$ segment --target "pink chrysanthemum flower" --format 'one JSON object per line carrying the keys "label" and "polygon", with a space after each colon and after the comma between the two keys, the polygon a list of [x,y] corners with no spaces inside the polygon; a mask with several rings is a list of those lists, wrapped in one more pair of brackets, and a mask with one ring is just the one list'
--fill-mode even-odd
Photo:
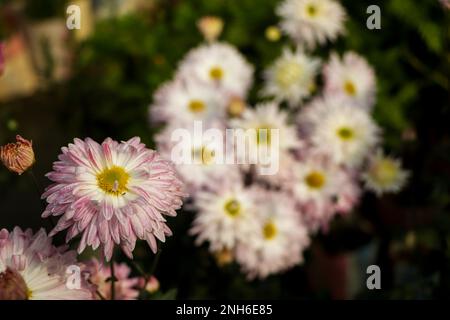
{"label": "pink chrysanthemum flower", "polygon": [[69,227],[66,238],[67,242],[81,232],[82,235],[78,250],[79,254],[88,246],[97,249],[100,245],[106,259],[111,260],[114,244],[118,244],[131,259],[137,238],[147,241],[153,252],[157,250],[156,238],[164,242],[166,235],[172,235],[163,215],[176,216],[176,210],[182,206],[183,186],[170,162],[164,159],[156,152],[146,148],[137,137],[120,143],[108,138],[101,145],[89,138],[85,140],[75,139],[73,144],[62,148],[62,153],[54,164],[53,171],[46,175],[54,184],[47,188],[42,197],[47,199],[48,205],[42,217],[63,215],[50,235],[52,235]]}
{"label": "pink chrysanthemum flower", "polygon": [[[139,277],[130,277],[131,269],[124,263],[114,263],[114,271],[115,281],[114,286],[115,300],[133,300],[138,298],[139,294],[139,290],[138,286],[141,281]],[[111,300],[111,269],[106,265],[101,264],[96,258],[92,258],[91,260],[85,263],[85,269],[89,274],[89,281],[96,286],[97,290],[105,300]]]}
{"label": "pink chrysanthemum flower", "polygon": [[66,247],[56,247],[52,245],[51,240],[43,229],[33,235],[31,228],[24,231],[17,227],[10,233],[5,229],[0,230],[0,300],[89,300],[93,298],[91,287],[86,284],[81,276],[77,279],[69,279],[70,276],[74,276],[74,270],[78,268],[75,251],[66,251]]}

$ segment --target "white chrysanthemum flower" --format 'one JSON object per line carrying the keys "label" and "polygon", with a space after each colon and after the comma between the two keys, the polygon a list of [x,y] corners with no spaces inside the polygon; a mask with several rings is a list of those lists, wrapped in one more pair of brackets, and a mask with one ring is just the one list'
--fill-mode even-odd
{"label": "white chrysanthemum flower", "polygon": [[354,52],[346,52],[341,60],[337,54],[332,54],[329,63],[324,68],[325,94],[342,98],[349,102],[368,110],[372,108],[375,102],[376,82],[374,71],[364,58]]}
{"label": "white chrysanthemum flower", "polygon": [[384,155],[382,151],[378,150],[375,155],[371,158],[366,172],[363,176],[365,183],[365,187],[369,190],[373,191],[379,196],[384,193],[394,193],[400,191],[405,184],[409,176],[409,172],[403,169],[400,160]]}
{"label": "white chrysanthemum flower", "polygon": [[306,119],[301,120],[310,121],[311,127],[309,128],[311,136],[310,138],[313,146],[322,152],[329,155],[336,163],[351,167],[358,166],[375,146],[379,139],[379,129],[369,114],[365,111],[334,97],[328,96],[314,101],[305,111],[303,115]]}
{"label": "white chrysanthemum flower", "polygon": [[220,252],[224,250],[234,250],[238,241],[247,241],[248,237],[253,231],[255,227],[255,216],[253,199],[249,190],[243,188],[242,181],[231,178],[225,178],[221,181],[215,180],[211,180],[207,189],[197,193],[195,199],[195,204],[198,209],[198,213],[193,223],[191,234],[198,236],[196,240],[198,245],[208,240],[209,247],[212,252]]}
{"label": "white chrysanthemum flower", "polygon": [[[227,148],[223,139],[223,126],[219,123],[211,123],[211,127],[202,128],[198,133],[194,126],[183,128],[173,125],[168,126],[155,137],[160,154],[165,158],[175,163],[176,169],[180,176],[187,186],[189,195],[191,195],[204,186],[210,184],[211,179],[223,177],[232,174],[237,175],[238,167],[233,164],[227,164],[226,152],[231,149]],[[206,133],[208,129],[216,130],[220,135],[220,139],[209,139],[213,136],[208,136]]]}
{"label": "white chrysanthemum flower", "polygon": [[253,72],[253,68],[236,49],[236,48],[228,44],[222,43],[212,43],[214,44],[203,45],[190,51],[180,65],[179,71],[179,75],[188,81],[193,80],[197,80],[204,84],[211,85],[222,90],[229,96],[236,96],[241,98],[245,97],[252,83]]}
{"label": "white chrysanthemum flower", "polygon": [[81,270],[76,260],[76,251],[68,251],[66,246],[58,247],[52,246],[52,240],[43,229],[33,235],[31,228],[24,231],[17,227],[10,233],[5,229],[0,230],[0,300],[90,300],[94,298],[94,288],[86,283],[82,277],[79,283],[68,278],[70,274]]}
{"label": "white chrysanthemum flower", "polygon": [[[274,161],[279,161],[279,158],[283,152],[301,147],[300,139],[298,139],[295,126],[288,123],[288,113],[279,109],[278,104],[273,102],[258,104],[255,109],[247,109],[240,119],[235,119],[231,121],[231,125],[235,128],[240,128],[247,132],[248,150],[248,154],[254,150],[258,153],[258,165],[265,166]],[[249,155],[237,153],[236,157],[241,161],[245,161],[243,158]],[[254,130],[252,135],[252,131],[248,131],[248,129]]]}
{"label": "white chrysanthemum flower", "polygon": [[292,186],[293,192],[297,200],[302,202],[313,201],[320,203],[328,202],[336,193],[338,188],[339,188],[336,174],[337,168],[334,164],[329,162],[323,155],[315,154],[311,153],[293,165],[293,173]]}
{"label": "white chrysanthemum flower", "polygon": [[286,100],[292,106],[298,105],[302,100],[310,95],[315,85],[315,77],[318,72],[320,64],[320,60],[307,55],[299,48],[294,52],[288,49],[283,50],[282,56],[276,60],[274,64],[265,72],[265,85],[262,91],[263,95],[274,97],[277,101],[282,101]]}
{"label": "white chrysanthemum flower", "polygon": [[199,121],[210,122],[225,117],[226,107],[228,102],[226,97],[221,91],[214,87],[196,82],[179,78],[162,86],[155,94],[154,99],[154,103],[150,108],[151,121],[162,122],[168,122],[181,125],[189,124],[196,120]]}
{"label": "white chrysanthemum flower", "polygon": [[281,19],[281,27],[283,31],[298,43],[303,44],[310,49],[314,49],[317,44],[322,45],[328,40],[333,41],[339,35],[344,33],[344,22],[346,18],[346,14],[344,9],[341,4],[333,0],[286,0],[278,7],[277,12]]}
{"label": "white chrysanthemum flower", "polygon": [[239,243],[236,250],[236,259],[249,278],[264,278],[272,274],[281,272],[301,263],[303,260],[303,250],[308,246],[310,241],[306,227],[302,224],[300,217],[296,211],[294,203],[291,198],[286,195],[280,193],[258,190],[256,198],[258,219],[256,224],[257,228],[256,232],[252,233],[250,237]]}

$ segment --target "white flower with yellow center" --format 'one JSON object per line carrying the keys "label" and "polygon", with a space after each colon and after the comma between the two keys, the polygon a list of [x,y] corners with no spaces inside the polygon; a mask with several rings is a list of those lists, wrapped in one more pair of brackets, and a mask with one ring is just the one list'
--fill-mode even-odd
{"label": "white flower with yellow center", "polygon": [[180,65],[179,74],[182,78],[193,80],[197,80],[206,85],[211,85],[222,90],[226,95],[244,98],[252,83],[253,72],[253,68],[236,49],[235,47],[225,43],[212,43],[214,44],[203,45],[190,51]]}
{"label": "white flower with yellow center", "polygon": [[[182,179],[186,183],[190,195],[197,190],[209,184],[214,177],[221,177],[232,174],[237,174],[238,169],[236,165],[226,163],[226,154],[227,150],[221,134],[221,141],[209,139],[205,130],[213,128],[222,131],[223,129],[220,123],[211,123],[211,126],[202,128],[201,134],[195,131],[195,126],[191,126],[184,128],[174,125],[167,126],[165,129],[156,135],[155,140],[157,143],[158,149],[163,157],[174,162],[177,171]],[[177,132],[182,132],[182,138]]]}
{"label": "white flower with yellow center", "polygon": [[329,63],[324,68],[325,94],[336,96],[367,110],[371,109],[375,101],[376,81],[374,71],[364,58],[353,52],[346,52],[341,60],[337,54],[332,54]]}
{"label": "white flower with yellow center", "polygon": [[322,155],[314,154],[310,154],[295,164],[294,165],[293,170],[292,188],[297,200],[304,202],[308,201],[325,202],[329,201],[336,193],[338,187],[336,174],[337,168],[331,163],[325,159]]}
{"label": "white flower with yellow center", "polygon": [[358,166],[375,146],[379,139],[379,130],[373,120],[367,112],[361,109],[333,97],[327,97],[314,101],[307,109],[305,114],[311,122],[311,141],[314,147],[325,154],[328,154],[336,163],[351,167]]}
{"label": "white flower with yellow center", "polygon": [[42,228],[35,235],[30,229],[23,231],[17,226],[11,233],[5,229],[0,230],[0,300],[93,300],[95,289],[86,283],[82,274],[78,284],[69,277],[77,271],[81,272],[81,266],[76,262],[76,251],[67,251],[66,246],[56,247],[52,244],[52,240]]}
{"label": "white flower with yellow center", "polygon": [[307,230],[300,220],[300,215],[296,212],[295,205],[290,197],[280,193],[270,192],[259,190],[254,190],[257,194],[255,201],[257,205],[256,212],[258,217],[257,224],[257,229],[244,241],[240,241],[236,250],[236,259],[249,278],[264,278],[272,274],[279,273],[299,264],[303,261],[303,251],[310,243]]}
{"label": "white flower with yellow center", "polygon": [[313,50],[318,44],[323,45],[328,40],[333,41],[339,35],[344,33],[344,22],[346,18],[345,10],[339,2],[332,0],[284,0],[276,11],[281,18],[281,27],[283,31],[298,43],[304,45]]}
{"label": "white flower with yellow center", "polygon": [[374,192],[379,196],[384,193],[395,193],[401,190],[401,189],[406,183],[409,176],[409,172],[403,169],[400,160],[384,155],[382,151],[378,150],[376,154],[370,159],[367,170],[363,176],[366,188]]}
{"label": "white flower with yellow center", "polygon": [[154,99],[154,103],[150,108],[150,120],[154,122],[158,122],[162,121],[182,125],[190,124],[194,121],[201,121],[208,122],[223,118],[226,112],[227,100],[223,93],[216,88],[193,81],[188,81],[178,78],[175,80],[162,86],[155,94]]}
{"label": "white flower with yellow center", "polygon": [[200,244],[207,241],[211,251],[216,253],[225,250],[234,250],[236,245],[240,241],[246,241],[248,237],[253,231],[255,227],[255,216],[253,200],[248,190],[243,187],[241,181],[234,178],[223,178],[221,181],[211,179],[208,188],[197,193],[195,199],[195,205],[198,209],[198,213],[193,223],[191,234],[197,236],[196,243]]}
{"label": "white flower with yellow center", "polygon": [[286,100],[291,106],[295,106],[301,102],[306,97],[310,96],[315,85],[315,77],[318,71],[320,64],[320,60],[307,55],[299,49],[294,52],[285,48],[281,57],[277,59],[273,65],[265,72],[265,84],[262,93],[265,96],[270,96],[280,101]]}

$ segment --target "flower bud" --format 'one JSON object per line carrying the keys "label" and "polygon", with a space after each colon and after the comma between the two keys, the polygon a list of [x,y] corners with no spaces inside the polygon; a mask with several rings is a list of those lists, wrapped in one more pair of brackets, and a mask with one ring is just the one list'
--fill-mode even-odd
{"label": "flower bud", "polygon": [[34,164],[35,160],[34,152],[32,146],[32,142],[27,140],[23,138],[18,134],[16,137],[16,143],[10,143],[4,146],[0,146],[0,159],[7,169],[20,175],[28,169]]}
{"label": "flower bud", "polygon": [[221,18],[213,16],[207,16],[200,18],[197,23],[197,26],[200,31],[206,40],[210,42],[215,41],[220,35],[223,29],[223,21]]}

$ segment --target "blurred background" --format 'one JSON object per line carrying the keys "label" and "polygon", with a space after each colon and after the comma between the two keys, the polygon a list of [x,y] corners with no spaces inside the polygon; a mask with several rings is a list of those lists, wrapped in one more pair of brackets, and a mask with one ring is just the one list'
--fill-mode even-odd
{"label": "blurred background", "polygon": [[[368,193],[353,214],[335,219],[327,233],[315,237],[313,246],[306,252],[305,264],[279,276],[272,276],[263,281],[247,281],[235,265],[220,266],[204,247],[197,248],[187,233],[194,213],[182,211],[177,218],[169,220],[174,234],[162,248],[156,273],[164,298],[262,298],[345,299],[358,298],[381,299],[429,299],[450,297],[450,100],[449,92],[450,52],[450,11],[438,0],[412,0],[358,1],[342,0],[349,17],[346,24],[347,36],[339,39],[333,49],[353,50],[363,55],[375,69],[377,77],[377,103],[374,111],[377,122],[383,127],[386,150],[402,159],[405,167],[413,172],[408,185],[399,195],[380,197]],[[172,76],[178,62],[187,51],[201,42],[202,38],[196,27],[196,21],[204,15],[218,15],[225,21],[225,27],[221,39],[235,45],[257,67],[256,84],[248,102],[254,103],[261,84],[261,71],[281,53],[282,41],[270,41],[265,35],[266,28],[278,23],[274,10],[279,0],[75,0],[71,1],[47,0],[34,1],[0,0],[0,38],[4,46],[6,66],[0,81],[0,145],[11,142],[17,133],[33,141],[37,162],[33,169],[41,189],[50,182],[44,177],[62,148],[76,137],[91,137],[99,141],[109,136],[118,141],[139,135],[148,146],[154,147],[153,135],[158,129],[149,126],[148,109],[155,88]],[[0,228],[11,228],[16,225],[36,229],[48,225],[39,217],[43,207],[32,179],[28,174],[18,177],[1,167],[0,174]],[[382,271],[381,290],[366,290],[366,265],[378,264]],[[66,23],[68,4],[79,4],[82,13],[81,30],[67,30]],[[381,7],[381,30],[366,29],[367,7],[375,3]],[[136,250],[136,261],[148,271],[153,264],[145,244]],[[324,54],[330,49],[322,48]]]}

